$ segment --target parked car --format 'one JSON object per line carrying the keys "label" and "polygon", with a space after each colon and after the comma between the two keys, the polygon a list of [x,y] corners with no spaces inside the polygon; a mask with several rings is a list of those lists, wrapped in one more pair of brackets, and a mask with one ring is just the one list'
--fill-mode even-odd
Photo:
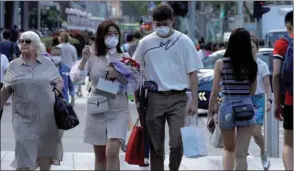
{"label": "parked car", "polygon": [[[199,109],[208,109],[210,95],[212,87],[214,74],[214,66],[217,60],[220,59],[224,56],[225,50],[220,50],[210,55],[209,57],[202,59],[202,61],[204,65],[204,69],[202,69],[197,73],[201,73],[200,74],[198,81],[198,99]],[[273,62],[273,49],[271,48],[261,48],[256,56],[263,61],[268,64],[271,75],[270,76],[270,81],[272,77],[273,65],[272,60]]]}

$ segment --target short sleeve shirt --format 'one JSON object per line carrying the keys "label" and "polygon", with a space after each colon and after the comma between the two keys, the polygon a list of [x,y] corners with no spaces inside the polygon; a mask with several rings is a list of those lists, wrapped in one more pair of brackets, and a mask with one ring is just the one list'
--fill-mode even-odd
{"label": "short sleeve shirt", "polygon": [[188,73],[190,73],[203,68],[203,65],[192,40],[186,35],[176,30],[170,37],[166,38],[162,38],[158,36],[155,32],[145,37],[140,41],[134,54],[132,58],[140,63],[144,70],[144,75],[147,80],[155,81],[158,85],[158,91],[183,90],[189,87],[189,80]]}
{"label": "short sleeve shirt", "polygon": [[254,94],[258,95],[256,94],[261,94],[266,92],[265,90],[263,81],[264,77],[270,74],[269,68],[267,64],[261,60],[259,59],[257,59],[258,68],[257,81],[256,93]]}

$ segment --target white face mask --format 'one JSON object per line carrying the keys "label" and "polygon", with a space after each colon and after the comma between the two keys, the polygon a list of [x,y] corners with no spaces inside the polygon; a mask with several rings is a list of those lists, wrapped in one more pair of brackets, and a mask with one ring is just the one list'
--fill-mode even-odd
{"label": "white face mask", "polygon": [[160,27],[156,27],[155,30],[159,36],[163,36],[163,37],[167,36],[170,32],[170,30],[171,28],[167,26],[158,26]]}
{"label": "white face mask", "polygon": [[118,44],[119,41],[117,37],[113,36],[111,37],[109,37],[105,38],[105,45],[110,49],[115,48]]}
{"label": "white face mask", "polygon": [[55,65],[59,65],[61,61],[61,56],[53,56],[51,57],[53,62]]}

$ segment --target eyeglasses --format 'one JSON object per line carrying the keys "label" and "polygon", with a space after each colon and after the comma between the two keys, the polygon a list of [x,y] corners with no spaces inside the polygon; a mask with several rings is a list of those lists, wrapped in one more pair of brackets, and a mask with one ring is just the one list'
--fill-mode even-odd
{"label": "eyeglasses", "polygon": [[29,45],[30,44],[33,42],[29,39],[21,39],[23,40],[19,40],[19,44],[21,44],[21,45],[25,43]]}

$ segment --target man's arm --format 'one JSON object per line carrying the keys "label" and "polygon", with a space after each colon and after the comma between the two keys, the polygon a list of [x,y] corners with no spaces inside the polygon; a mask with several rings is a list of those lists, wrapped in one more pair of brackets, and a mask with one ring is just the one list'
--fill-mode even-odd
{"label": "man's arm", "polygon": [[188,74],[189,76],[190,83],[191,95],[192,95],[191,99],[191,103],[197,105],[197,109],[198,107],[198,97],[197,92],[198,94],[198,80],[197,71],[193,71],[195,72],[192,72]]}
{"label": "man's arm", "polygon": [[280,101],[280,94],[281,96],[280,89],[280,83],[281,79],[280,81],[281,72],[282,60],[278,59],[274,59],[273,66],[274,70],[273,68],[273,76],[272,81],[274,96],[274,100],[275,106],[279,106],[281,104]]}

